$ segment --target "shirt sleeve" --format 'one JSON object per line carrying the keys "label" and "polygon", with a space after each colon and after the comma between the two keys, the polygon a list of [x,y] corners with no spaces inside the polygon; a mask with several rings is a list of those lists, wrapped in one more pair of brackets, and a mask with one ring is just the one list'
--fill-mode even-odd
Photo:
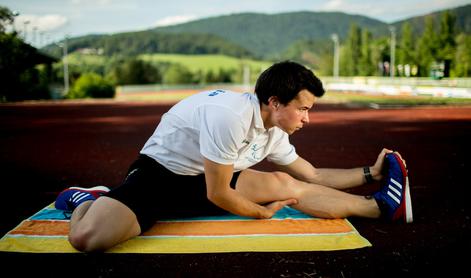
{"label": "shirt sleeve", "polygon": [[287,133],[283,132],[283,133],[277,143],[274,145],[272,150],[268,156],[267,155],[267,160],[276,164],[281,165],[287,165],[295,161],[299,157],[296,152],[295,148],[289,141],[289,137]]}
{"label": "shirt sleeve", "polygon": [[205,105],[199,108],[198,118],[199,124],[199,135],[200,151],[203,156],[214,162],[227,165],[234,164],[238,157],[238,150],[245,136],[245,131],[241,117],[231,110],[225,107],[216,105]]}

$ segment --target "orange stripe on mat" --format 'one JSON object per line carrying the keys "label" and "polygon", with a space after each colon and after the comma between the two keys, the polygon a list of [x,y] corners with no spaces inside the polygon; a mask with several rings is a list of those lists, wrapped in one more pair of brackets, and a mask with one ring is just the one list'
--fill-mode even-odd
{"label": "orange stripe on mat", "polygon": [[327,233],[343,233],[352,231],[352,227],[343,219],[321,219],[297,220],[287,219],[285,220],[260,220],[238,221],[208,221],[186,222],[161,222],[154,226],[148,231],[143,234],[143,236],[213,236],[236,235],[276,234],[304,234]]}
{"label": "orange stripe on mat", "polygon": [[[343,219],[314,219],[300,220],[287,219],[283,220],[270,220],[218,221],[174,222],[159,222],[142,235],[145,236],[213,236],[236,235],[246,235],[269,234],[277,235],[288,234],[323,234],[344,233],[353,231],[352,227]],[[44,236],[66,236],[69,232],[69,221],[64,221],[25,220],[9,234],[16,234]]]}
{"label": "orange stripe on mat", "polygon": [[41,220],[25,220],[17,227],[12,231],[8,234],[19,234],[30,235],[51,236],[59,236],[68,235],[69,231],[69,221],[63,221]]}

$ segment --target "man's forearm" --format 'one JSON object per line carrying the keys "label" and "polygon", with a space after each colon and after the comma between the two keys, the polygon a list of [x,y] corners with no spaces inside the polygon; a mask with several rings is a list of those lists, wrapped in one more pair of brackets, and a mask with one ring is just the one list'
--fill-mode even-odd
{"label": "man's forearm", "polygon": [[310,182],[318,184],[326,185],[334,188],[341,189],[345,189],[357,186],[366,183],[364,172],[362,168],[342,169],[316,168],[316,174],[313,179],[310,180]]}
{"label": "man's forearm", "polygon": [[226,189],[218,192],[215,192],[208,196],[208,199],[216,205],[236,215],[249,217],[256,218],[266,218],[270,217],[268,212],[266,208],[253,202],[249,200],[243,196],[238,192],[232,189]]}

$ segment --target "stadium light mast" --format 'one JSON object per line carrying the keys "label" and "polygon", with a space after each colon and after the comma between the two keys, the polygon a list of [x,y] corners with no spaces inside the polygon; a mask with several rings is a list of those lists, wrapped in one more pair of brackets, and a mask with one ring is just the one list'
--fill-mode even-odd
{"label": "stadium light mast", "polygon": [[33,27],[32,36],[33,34],[32,40],[32,44],[33,44],[37,47],[38,47],[37,44],[38,44],[37,41],[37,37],[38,27],[36,26]]}
{"label": "stadium light mast", "polygon": [[333,70],[333,74],[334,78],[338,78],[339,76],[339,38],[337,34],[335,32],[331,37],[334,43],[334,53]]}
{"label": "stadium light mast", "polygon": [[395,57],[396,39],[396,31],[394,26],[390,26],[389,29],[391,34],[390,45],[390,57],[391,55],[390,62],[390,77],[393,78],[395,77]]}
{"label": "stadium light mast", "polygon": [[63,62],[64,80],[64,95],[67,95],[69,91],[69,78],[68,67],[67,58],[68,52],[67,41],[67,37],[66,35],[63,43],[58,43],[57,45],[63,48]]}
{"label": "stadium light mast", "polygon": [[69,90],[69,76],[68,69],[67,54],[68,56],[67,36],[65,36],[63,51],[64,59],[63,57],[64,71],[64,78],[65,90],[65,94],[68,94]]}
{"label": "stadium light mast", "polygon": [[24,22],[23,20],[23,25],[24,31],[23,35],[23,39],[26,43],[27,37],[27,28],[28,30],[27,26],[31,23],[30,22],[29,20],[25,20]]}

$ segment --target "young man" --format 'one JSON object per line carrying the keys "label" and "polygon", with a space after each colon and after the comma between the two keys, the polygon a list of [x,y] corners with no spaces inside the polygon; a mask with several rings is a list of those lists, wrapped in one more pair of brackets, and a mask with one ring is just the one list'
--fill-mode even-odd
{"label": "young man", "polygon": [[[153,225],[157,219],[172,217],[229,213],[256,218],[269,218],[286,205],[314,216],[326,218],[338,218],[352,216],[378,218],[382,214],[392,220],[400,218],[407,222],[413,220],[405,165],[399,154],[383,148],[373,166],[353,169],[318,169],[299,156],[289,141],[289,136],[309,123],[309,112],[317,98],[324,94],[322,83],[311,71],[296,63],[287,61],[274,64],[263,73],[257,81],[254,94],[218,90],[199,93],[181,101],[164,114],[154,133],[144,145],[137,160],[133,163],[123,184],[109,192],[107,188],[70,188],[62,192],[56,200],[56,208],[73,211],[70,223],[69,242],[80,251],[105,250],[142,233]],[[340,190],[383,179],[383,169],[388,169],[385,185],[371,197],[348,194]],[[276,165],[280,171],[272,172],[257,171],[249,168],[266,158]]]}

